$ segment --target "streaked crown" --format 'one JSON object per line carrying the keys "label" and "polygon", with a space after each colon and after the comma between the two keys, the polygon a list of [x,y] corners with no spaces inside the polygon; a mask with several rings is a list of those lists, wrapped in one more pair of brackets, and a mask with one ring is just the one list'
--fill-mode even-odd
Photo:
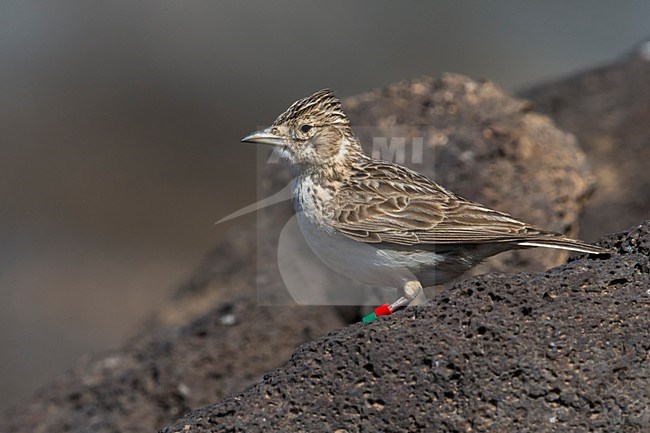
{"label": "streaked crown", "polygon": [[296,121],[308,121],[316,126],[329,125],[333,125],[337,124],[341,125],[350,126],[349,120],[342,110],[341,103],[332,90],[328,89],[323,89],[305,98],[299,100],[294,103],[283,113],[277,118],[273,125],[276,126],[292,123]]}

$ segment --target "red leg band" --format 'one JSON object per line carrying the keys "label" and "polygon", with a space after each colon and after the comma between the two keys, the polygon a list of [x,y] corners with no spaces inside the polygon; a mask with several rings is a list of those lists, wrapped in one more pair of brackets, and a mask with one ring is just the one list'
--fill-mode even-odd
{"label": "red leg band", "polygon": [[384,305],[377,307],[374,311],[376,315],[376,316],[389,315],[393,313],[389,306],[389,304],[384,304]]}

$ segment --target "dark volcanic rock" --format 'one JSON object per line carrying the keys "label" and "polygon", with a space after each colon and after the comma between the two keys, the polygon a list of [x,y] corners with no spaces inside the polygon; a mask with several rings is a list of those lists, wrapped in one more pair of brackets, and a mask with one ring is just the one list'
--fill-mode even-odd
{"label": "dark volcanic rock", "polygon": [[645,42],[631,54],[613,64],[585,72],[573,77],[537,87],[525,93],[535,102],[535,109],[548,114],[563,129],[576,135],[596,174],[598,185],[595,194],[588,204],[580,224],[586,240],[595,240],[604,233],[621,230],[637,221],[650,217],[650,173],[648,169],[650,158],[650,51],[650,42]]}
{"label": "dark volcanic rock", "polygon": [[369,324],[357,324],[299,347],[285,367],[272,372],[241,394],[197,411],[160,431],[164,433],[179,432],[337,431],[341,432],[374,431],[496,431],[500,432],[551,431],[650,432],[650,221],[627,232],[608,236],[599,244],[615,249],[613,256],[581,258],[541,274],[486,275],[462,281],[430,305],[407,310]]}

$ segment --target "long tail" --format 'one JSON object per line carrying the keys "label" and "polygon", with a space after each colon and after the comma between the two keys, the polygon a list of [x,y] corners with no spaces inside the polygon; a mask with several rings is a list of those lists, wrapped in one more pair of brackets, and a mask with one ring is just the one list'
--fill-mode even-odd
{"label": "long tail", "polygon": [[604,248],[588,244],[581,241],[562,237],[559,236],[556,238],[550,236],[536,239],[533,239],[517,242],[517,245],[524,247],[540,247],[560,249],[578,252],[594,254],[606,254],[612,252]]}

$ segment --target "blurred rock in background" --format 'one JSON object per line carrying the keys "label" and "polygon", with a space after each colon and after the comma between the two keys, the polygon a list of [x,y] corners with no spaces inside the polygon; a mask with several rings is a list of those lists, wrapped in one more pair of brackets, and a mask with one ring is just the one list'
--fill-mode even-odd
{"label": "blurred rock in background", "polygon": [[596,176],[597,187],[594,195],[585,208],[581,226],[584,239],[592,241],[602,236],[603,231],[620,231],[650,216],[650,109],[650,40],[640,44],[618,62],[578,74],[572,77],[534,87],[524,94],[535,102],[535,109],[547,114],[554,119],[560,128],[575,135],[586,154]]}

